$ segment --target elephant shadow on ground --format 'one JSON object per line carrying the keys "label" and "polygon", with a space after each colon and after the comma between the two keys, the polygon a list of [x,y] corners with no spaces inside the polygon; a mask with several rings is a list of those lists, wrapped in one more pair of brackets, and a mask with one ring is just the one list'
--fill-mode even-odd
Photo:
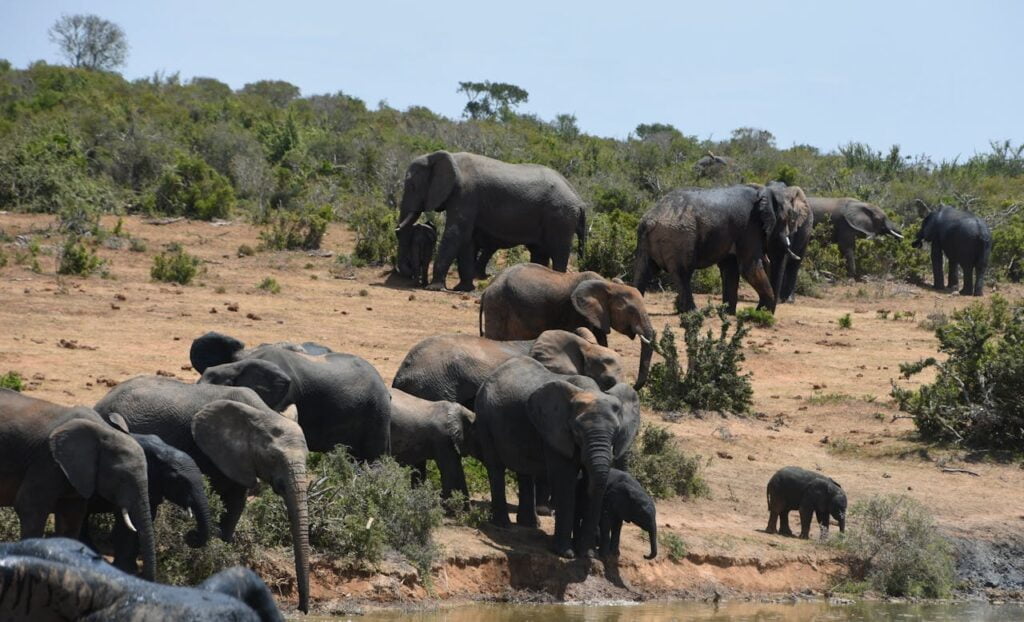
{"label": "elephant shadow on ground", "polygon": [[383,287],[391,289],[400,290],[416,291],[424,289],[417,285],[412,278],[402,275],[396,270],[391,270],[383,275],[384,279],[382,281],[369,284],[375,287]]}

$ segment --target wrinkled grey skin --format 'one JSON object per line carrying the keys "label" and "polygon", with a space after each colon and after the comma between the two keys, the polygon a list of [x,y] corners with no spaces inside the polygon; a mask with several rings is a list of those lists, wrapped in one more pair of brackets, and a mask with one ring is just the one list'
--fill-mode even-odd
{"label": "wrinkled grey skin", "polygon": [[569,183],[552,169],[537,164],[511,164],[472,153],[438,151],[416,158],[407,168],[400,210],[398,232],[414,224],[424,211],[446,211],[446,223],[428,289],[444,289],[446,276],[453,261],[457,260],[460,280],[455,289],[459,291],[473,291],[478,245],[474,240],[486,240],[490,249],[524,244],[531,249],[531,260],[564,272],[567,268],[573,235],[579,237],[579,255],[583,254],[586,231],[585,204]]}
{"label": "wrinkled grey skin", "polygon": [[[160,505],[165,499],[193,514],[197,528],[185,534],[185,543],[194,548],[203,547],[208,540],[210,531],[210,512],[202,475],[194,460],[187,454],[165,443],[155,435],[131,434],[144,451],[147,465],[147,478],[151,518],[155,519]],[[139,551],[139,538],[121,521],[116,519],[111,535],[114,551],[114,566],[124,571],[135,574],[138,570],[136,562]],[[104,499],[94,496],[88,503],[88,514],[108,513],[118,514],[120,510]],[[88,524],[88,515],[83,526],[83,536]]]}
{"label": "wrinkled grey skin", "polygon": [[568,375],[585,375],[595,380],[603,390],[623,381],[620,358],[615,351],[597,344],[596,339],[589,330],[580,329],[576,332],[557,330],[545,331],[535,340],[511,341],[496,341],[482,337],[458,334],[438,335],[423,340],[412,347],[401,363],[393,382],[393,387],[427,400],[456,402],[473,411],[476,394],[483,381],[501,364],[513,357],[527,355],[537,360],[553,372]]}
{"label": "wrinkled grey skin", "polygon": [[566,376],[553,373],[529,357],[515,357],[497,368],[480,388],[476,401],[476,431],[482,459],[487,469],[491,492],[491,519],[497,526],[509,526],[505,487],[505,469],[515,471],[519,478],[518,525],[537,527],[533,478],[547,474],[556,514],[553,550],[563,557],[592,554],[592,542],[580,539],[574,552],[571,539],[576,508],[576,480],[582,469],[587,474],[588,488],[580,533],[596,533],[609,471],[615,461],[622,461],[639,428],[639,399],[633,388],[623,382],[602,393],[594,381],[584,376]]}
{"label": "wrinkled grey skin", "polygon": [[855,258],[856,239],[871,238],[877,235],[890,235],[899,239],[903,238],[902,233],[880,208],[869,203],[848,197],[838,198],[808,197],[808,202],[811,208],[815,224],[830,222],[833,228],[832,241],[836,243],[845,260],[848,278],[857,278]]}
{"label": "wrinkled grey skin", "polygon": [[804,191],[796,186],[787,186],[785,192],[788,200],[792,202],[794,213],[790,236],[791,245],[788,249],[777,237],[771,240],[768,247],[768,255],[770,262],[770,277],[774,294],[778,303],[790,303],[795,301],[795,294],[798,272],[813,232],[814,218]]}
{"label": "wrinkled grey skin", "polygon": [[116,414],[113,418],[118,428],[111,426],[93,409],[81,406],[70,408],[26,396],[7,389],[0,389],[0,505],[13,507],[19,518],[22,538],[42,537],[49,513],[55,514],[55,535],[79,537],[89,501],[94,495],[103,498],[117,508],[119,517],[125,514],[139,532],[143,561],[143,577],[152,580],[155,573],[155,542],[149,503],[146,461],[142,447],[129,435],[123,419]]}
{"label": "wrinkled grey skin", "polygon": [[270,409],[251,388],[203,384],[190,384],[159,376],[141,376],[126,381],[113,388],[95,407],[103,416],[119,411],[137,433],[157,435],[165,442],[189,455],[209,479],[211,487],[222,498],[225,510],[220,520],[220,536],[230,542],[245,505],[247,493],[262,479],[285,501],[293,543],[300,610],[309,611],[309,557],[306,459],[308,451],[302,429],[294,422]]}
{"label": "wrinkled grey skin", "polygon": [[639,337],[641,341],[640,361],[635,387],[638,391],[645,383],[649,372],[655,333],[641,294],[636,288],[619,282],[608,281],[596,272],[562,273],[534,264],[520,264],[503,270],[485,290],[480,301],[480,335],[497,340],[519,340],[537,338],[544,330],[557,329],[570,331],[583,327],[593,332],[601,346],[607,346],[607,336],[612,329],[632,339]]}
{"label": "wrinkled grey skin", "polygon": [[847,498],[839,483],[819,473],[791,466],[782,468],[773,475],[767,486],[767,499],[770,516],[766,532],[770,534],[776,533],[776,521],[780,521],[778,533],[789,536],[793,535],[789,526],[788,517],[790,511],[799,509],[801,524],[801,538],[808,539],[812,516],[816,517],[822,531],[822,537],[828,534],[830,516],[838,522],[840,532],[845,532]]}
{"label": "wrinkled grey skin", "polygon": [[418,482],[426,479],[426,461],[435,460],[441,476],[442,498],[448,499],[453,491],[460,491],[468,502],[469,495],[462,463],[462,456],[476,455],[474,429],[475,414],[464,406],[450,401],[429,401],[409,394],[396,388],[391,388],[391,421],[392,455],[398,463],[414,467]]}
{"label": "wrinkled grey skin", "polygon": [[292,404],[296,407],[299,425],[305,434],[308,447],[311,451],[326,452],[338,445],[345,445],[356,460],[374,460],[387,453],[390,445],[390,395],[386,384],[372,365],[360,357],[336,352],[316,344],[295,345],[289,343],[265,344],[246,350],[243,343],[231,337],[214,332],[209,332],[194,340],[190,350],[192,366],[203,375],[199,383],[252,388],[274,410],[283,411]]}
{"label": "wrinkled grey skin", "polygon": [[[614,468],[610,470],[602,507],[597,537],[600,553],[603,557],[619,555],[620,536],[623,522],[628,522],[636,525],[647,532],[651,546],[649,555],[644,555],[645,559],[654,559],[657,555],[657,522],[655,502],[635,478],[627,472]],[[581,478],[577,484],[577,508],[582,507],[586,497],[586,480]],[[580,527],[583,518],[578,511],[576,529]]]}
{"label": "wrinkled grey skin", "polygon": [[398,238],[398,252],[396,264],[396,269],[400,274],[413,280],[416,285],[426,286],[429,282],[429,265],[432,259],[436,245],[437,235],[436,227],[431,223],[418,223],[397,232]]}
{"label": "wrinkled grey skin", "polygon": [[925,241],[930,242],[934,289],[944,289],[943,268],[943,254],[949,260],[948,288],[953,289],[958,285],[959,268],[964,270],[964,283],[960,295],[982,296],[985,275],[989,261],[992,243],[991,233],[986,223],[976,216],[947,205],[942,205],[934,209],[924,206],[921,210],[924,220],[912,246],[919,249]]}
{"label": "wrinkled grey skin", "polygon": [[790,248],[790,233],[796,218],[792,201],[785,192],[785,183],[773,182],[765,186],[749,184],[709,189],[678,189],[667,194],[642,216],[639,224],[633,284],[642,294],[651,280],[661,269],[669,273],[678,292],[676,306],[681,313],[695,309],[691,283],[693,271],[718,264],[722,276],[723,298],[730,313],[735,313],[740,275],[753,286],[759,297],[757,308],[774,312],[776,300],[763,260],[772,244],[780,244],[785,249]]}
{"label": "wrinkled grey skin", "polygon": [[28,539],[19,543],[0,544],[0,619],[39,622],[62,620],[129,620],[140,621],[185,620],[198,622],[245,621],[279,622],[283,620],[267,587],[259,577],[248,568],[234,567],[215,574],[197,587],[176,587],[143,581],[110,566],[96,553],[81,543],[65,538]]}

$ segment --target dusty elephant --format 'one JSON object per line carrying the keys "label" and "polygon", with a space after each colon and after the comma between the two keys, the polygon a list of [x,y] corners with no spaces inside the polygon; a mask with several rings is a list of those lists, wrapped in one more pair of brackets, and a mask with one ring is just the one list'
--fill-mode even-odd
{"label": "dusty elephant", "polygon": [[841,198],[807,197],[813,214],[814,224],[829,222],[832,226],[832,242],[836,243],[845,260],[847,276],[851,278],[857,278],[855,256],[856,239],[871,238],[877,235],[889,235],[899,239],[903,238],[900,231],[881,209],[874,205],[854,198],[846,197]]}
{"label": "dusty elephant", "polygon": [[924,219],[912,246],[919,249],[925,241],[930,242],[934,289],[944,289],[943,268],[943,254],[948,260],[948,288],[955,289],[958,284],[959,268],[964,270],[964,283],[960,295],[982,296],[985,275],[991,253],[992,241],[991,233],[986,223],[976,216],[947,205],[942,205],[933,209],[919,202],[920,212]]}
{"label": "dusty elephant", "polygon": [[770,534],[776,533],[776,521],[780,523],[778,532],[783,535],[793,535],[789,526],[788,517],[790,511],[799,509],[801,525],[801,538],[808,539],[812,516],[816,517],[823,534],[827,534],[831,517],[836,519],[841,532],[845,532],[847,498],[841,486],[833,480],[819,473],[792,466],[782,468],[773,475],[767,486],[767,502],[770,516],[766,532]]}
{"label": "dusty elephant", "polygon": [[788,248],[776,237],[769,242],[768,255],[770,262],[770,276],[773,290],[777,301],[781,303],[794,302],[798,272],[813,233],[814,217],[803,189],[796,186],[787,186],[784,193],[793,206],[793,219],[790,229],[790,244]]}

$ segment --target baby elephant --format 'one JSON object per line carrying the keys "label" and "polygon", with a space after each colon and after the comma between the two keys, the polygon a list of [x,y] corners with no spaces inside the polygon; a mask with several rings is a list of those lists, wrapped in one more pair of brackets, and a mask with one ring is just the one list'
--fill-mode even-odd
{"label": "baby elephant", "polygon": [[399,240],[399,273],[409,277],[418,285],[427,285],[429,281],[429,265],[434,253],[437,237],[437,231],[434,225],[430,223],[419,223],[397,232]]}
{"label": "baby elephant", "polygon": [[[599,550],[602,556],[618,555],[621,531],[623,522],[633,523],[648,533],[651,545],[650,554],[644,555],[645,559],[654,559],[657,554],[657,539],[656,508],[653,500],[636,479],[628,473],[612,468],[609,472],[599,523]],[[577,487],[577,508],[585,507],[586,491],[585,479],[579,479]],[[578,531],[582,523],[582,515],[578,515],[575,527]]]}
{"label": "baby elephant", "polygon": [[822,537],[827,536],[831,516],[837,520],[840,532],[844,532],[847,504],[846,495],[839,484],[824,475],[797,467],[783,467],[773,475],[767,486],[767,499],[770,516],[766,532],[770,534],[776,533],[776,519],[780,521],[778,532],[784,535],[792,536],[788,521],[788,513],[793,510],[799,510],[801,523],[801,538],[808,539],[813,513],[822,529]]}

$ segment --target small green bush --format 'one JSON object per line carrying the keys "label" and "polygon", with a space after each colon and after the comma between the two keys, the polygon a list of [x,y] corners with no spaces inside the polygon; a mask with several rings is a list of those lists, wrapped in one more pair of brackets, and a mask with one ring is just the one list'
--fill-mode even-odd
{"label": "small green bush", "polygon": [[155,188],[145,201],[146,207],[153,212],[206,220],[228,217],[235,204],[235,193],[229,181],[200,158],[194,157],[181,157],[174,167],[164,172],[159,179]]}
{"label": "small green bush", "polygon": [[0,377],[0,388],[5,388],[20,392],[24,387],[23,377],[17,371],[10,371]]}
{"label": "small green bush", "polygon": [[[269,217],[267,225],[260,234],[262,248],[273,250],[312,250],[320,248],[321,243],[328,226],[334,217],[333,210],[329,205],[317,209],[291,210],[280,209],[273,212]],[[241,256],[242,247],[238,250]]]}
{"label": "small green bush", "polygon": [[708,497],[711,491],[701,474],[701,459],[697,456],[688,456],[683,453],[675,442],[674,436],[664,427],[645,424],[629,454],[628,470],[641,484],[653,498],[660,499],[672,498],[677,496],[690,497]]}
{"label": "small green bush", "polygon": [[636,245],[637,228],[639,220],[638,216],[615,208],[612,212],[594,214],[589,223],[589,230],[584,257],[578,268],[582,271],[595,271],[608,278],[618,277],[630,282],[633,271],[633,256]]}
{"label": "small green bush", "polygon": [[151,278],[156,281],[178,283],[184,285],[190,283],[199,272],[201,261],[198,257],[190,255],[179,245],[174,244],[167,252],[162,252],[155,257],[151,271]]}
{"label": "small green bush", "polygon": [[237,252],[237,257],[244,257],[253,256],[256,252],[254,248],[250,245],[246,244],[239,245]]}
{"label": "small green bush", "polygon": [[0,268],[5,267],[8,263],[8,257],[5,251],[0,247]]}
{"label": "small green bush", "polygon": [[763,328],[773,327],[776,320],[774,315],[766,309],[759,309],[752,307],[741,309],[737,312],[737,318]]}
{"label": "small green bush", "polygon": [[147,249],[147,245],[145,241],[138,238],[132,237],[130,240],[130,245],[129,247],[132,252],[145,252]]}
{"label": "small green bush", "polygon": [[917,501],[904,495],[875,496],[859,502],[850,509],[849,518],[852,527],[844,538],[839,538],[836,545],[845,553],[849,573],[837,589],[858,591],[865,586],[891,596],[939,598],[946,597],[952,589],[954,578],[954,557],[949,542],[938,533],[934,520],[929,511]]}
{"label": "small green bush", "polygon": [[840,317],[839,317],[837,321],[839,328],[844,329],[848,329],[852,328],[852,318],[850,313],[847,313]]}
{"label": "small green bush", "polygon": [[692,292],[696,294],[722,294],[722,284],[720,271],[716,266],[703,269],[697,270],[694,274],[691,282]]}
{"label": "small green bush", "polygon": [[272,277],[265,277],[257,286],[258,289],[273,294],[277,294],[281,292],[281,285]]}
{"label": "small green bush", "polygon": [[680,562],[685,559],[688,551],[684,540],[678,535],[674,533],[661,531],[658,535],[658,539],[661,547],[665,552],[668,558],[674,562]]}
{"label": "small green bush", "polygon": [[397,253],[397,238],[394,231],[396,224],[395,211],[371,204],[364,204],[353,210],[348,220],[349,227],[353,230],[356,236],[356,241],[353,256],[371,265],[393,264]]}
{"label": "small green bush", "polygon": [[63,275],[89,276],[103,266],[105,262],[96,255],[95,251],[85,246],[77,236],[69,236],[62,248],[58,266],[57,273]]}
{"label": "small green bush", "polygon": [[20,521],[13,507],[0,507],[0,541],[5,542],[11,542],[21,540]]}

